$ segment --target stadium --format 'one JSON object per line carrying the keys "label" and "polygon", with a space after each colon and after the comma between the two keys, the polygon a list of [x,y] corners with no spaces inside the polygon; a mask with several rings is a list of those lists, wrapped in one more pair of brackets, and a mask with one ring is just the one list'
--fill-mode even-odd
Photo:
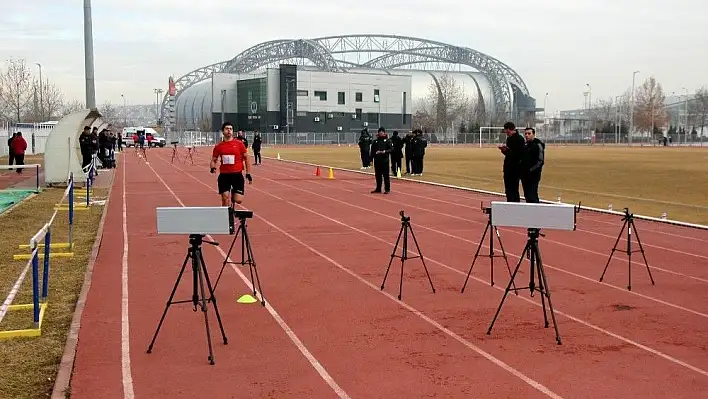
{"label": "stadium", "polygon": [[163,100],[161,114],[167,126],[179,130],[217,130],[224,119],[234,122],[247,131],[276,132],[356,132],[364,127],[381,125],[394,129],[408,130],[421,99],[428,97],[432,88],[437,88],[439,99],[445,96],[440,82],[443,75],[450,74],[467,99],[475,103],[478,111],[491,123],[509,120],[522,122],[533,120],[537,108],[535,99],[530,96],[526,83],[511,67],[490,56],[469,48],[418,38],[389,35],[365,35],[361,34],[304,39],[267,41],[249,48],[229,60],[199,68],[171,81],[169,89]]}

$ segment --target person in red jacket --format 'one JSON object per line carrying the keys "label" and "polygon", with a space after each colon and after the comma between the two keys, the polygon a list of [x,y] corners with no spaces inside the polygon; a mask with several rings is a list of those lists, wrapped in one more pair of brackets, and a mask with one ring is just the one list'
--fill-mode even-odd
{"label": "person in red jacket", "polygon": [[[25,152],[27,148],[27,142],[22,136],[22,132],[17,132],[11,143],[11,149],[14,156],[16,166],[17,165],[24,165]],[[24,168],[20,167],[15,171],[19,174],[21,174]]]}

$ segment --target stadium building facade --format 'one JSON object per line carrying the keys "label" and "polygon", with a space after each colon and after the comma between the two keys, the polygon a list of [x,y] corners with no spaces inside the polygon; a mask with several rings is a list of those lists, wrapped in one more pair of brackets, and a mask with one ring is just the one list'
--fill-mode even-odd
{"label": "stadium building facade", "polygon": [[[411,97],[412,87],[410,75],[396,74],[330,72],[281,63],[280,68],[270,68],[261,73],[244,75],[225,73],[217,73],[212,76],[206,95],[202,95],[203,105],[194,110],[198,92],[193,96],[184,96],[185,101],[177,103],[178,109],[182,105],[186,115],[201,113],[197,118],[190,118],[192,123],[205,116],[207,104],[211,131],[218,131],[225,120],[246,131],[275,132],[314,132],[359,131],[365,127],[383,126],[388,129],[407,130],[411,129]],[[190,98],[193,104],[190,111]]]}

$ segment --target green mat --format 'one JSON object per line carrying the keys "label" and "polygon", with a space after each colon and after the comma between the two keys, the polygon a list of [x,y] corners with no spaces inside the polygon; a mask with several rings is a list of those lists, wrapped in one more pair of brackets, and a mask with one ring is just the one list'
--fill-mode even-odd
{"label": "green mat", "polygon": [[21,201],[35,192],[35,190],[29,189],[7,189],[3,190],[0,190],[0,213],[2,213],[9,208],[15,204]]}

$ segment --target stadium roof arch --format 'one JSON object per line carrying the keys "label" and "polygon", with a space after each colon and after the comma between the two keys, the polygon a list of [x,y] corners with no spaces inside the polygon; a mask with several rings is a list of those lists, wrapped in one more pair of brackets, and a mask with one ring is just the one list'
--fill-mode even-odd
{"label": "stadium roof arch", "polygon": [[[454,66],[465,66],[470,67],[485,75],[490,82],[494,103],[494,110],[497,115],[511,116],[513,112],[515,90],[528,97],[528,88],[518,73],[498,59],[472,49],[420,38],[392,35],[374,35],[358,34],[354,35],[331,36],[309,39],[281,39],[264,42],[251,47],[229,60],[209,65],[192,71],[174,80],[176,92],[174,102],[188,88],[211,77],[215,73],[232,73],[245,74],[286,63],[305,66],[313,66],[322,71],[345,72],[349,69],[356,68],[390,70],[435,65],[424,69],[434,71],[449,70]],[[161,114],[166,115],[168,105],[169,95],[163,97]]]}

